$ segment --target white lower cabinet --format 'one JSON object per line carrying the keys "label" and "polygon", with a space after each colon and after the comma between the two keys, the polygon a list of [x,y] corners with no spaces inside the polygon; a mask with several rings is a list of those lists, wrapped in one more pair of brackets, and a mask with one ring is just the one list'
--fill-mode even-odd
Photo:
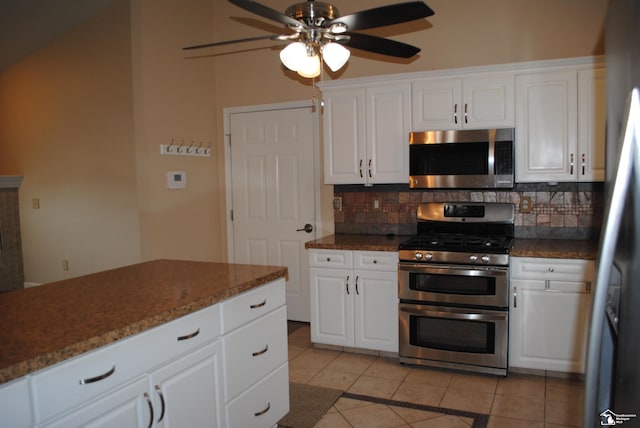
{"label": "white lower cabinet", "polygon": [[222,302],[40,371],[0,386],[0,427],[36,427],[58,428],[81,427],[127,428],[158,427],[273,427],[289,410],[285,281],[278,279]]}
{"label": "white lower cabinet", "polygon": [[226,420],[226,427],[260,428],[275,426],[279,420],[289,412],[288,360],[285,281],[282,279],[240,295],[222,303],[222,315],[223,333],[222,337],[224,361]]}
{"label": "white lower cabinet", "polygon": [[317,343],[398,353],[398,313],[397,268],[398,260],[396,252],[366,251],[317,250],[313,249],[309,251],[310,263],[311,317],[311,341]]}
{"label": "white lower cabinet", "polygon": [[509,366],[513,368],[521,368],[578,373],[584,373],[586,347],[592,300],[591,286],[595,278],[595,269],[593,260],[530,258],[512,257],[511,262],[511,286],[509,348]]}

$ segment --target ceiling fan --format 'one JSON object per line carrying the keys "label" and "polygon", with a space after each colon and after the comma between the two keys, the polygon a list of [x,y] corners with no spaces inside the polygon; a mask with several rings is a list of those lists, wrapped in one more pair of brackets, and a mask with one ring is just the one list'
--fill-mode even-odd
{"label": "ceiling fan", "polygon": [[293,33],[281,35],[269,35],[189,46],[182,49],[192,50],[236,43],[268,39],[291,42],[280,53],[281,60],[285,66],[302,76],[310,78],[318,76],[321,70],[321,59],[334,72],[340,69],[348,60],[350,53],[346,46],[392,57],[409,58],[417,54],[421,50],[414,46],[381,37],[353,32],[416,20],[434,15],[434,11],[421,1],[414,1],[373,8],[340,17],[338,10],[334,5],[313,0],[291,5],[283,13],[251,0],[228,0],[234,5],[262,17],[284,24]]}

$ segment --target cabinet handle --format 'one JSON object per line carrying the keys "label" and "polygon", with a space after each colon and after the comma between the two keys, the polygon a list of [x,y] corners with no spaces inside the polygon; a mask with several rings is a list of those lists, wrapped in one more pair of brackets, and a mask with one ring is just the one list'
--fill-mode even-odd
{"label": "cabinet handle", "polygon": [[465,103],[464,106],[464,123],[467,124],[468,122],[467,107],[467,103]]}
{"label": "cabinet handle", "polygon": [[517,287],[514,287],[513,296],[513,300],[514,308],[517,308]]}
{"label": "cabinet handle", "polygon": [[250,305],[250,309],[256,309],[265,306],[267,301],[266,298],[265,298],[263,302],[255,304]]}
{"label": "cabinet handle", "polygon": [[115,364],[110,370],[100,375],[91,378],[81,379],[79,381],[80,384],[83,385],[92,383],[100,381],[105,379],[112,375],[115,371],[116,367],[115,368]]}
{"label": "cabinet handle", "polygon": [[200,332],[200,330],[198,327],[197,330],[194,332],[193,333],[182,336],[177,337],[177,341],[181,341],[190,339],[197,336]]}
{"label": "cabinet handle", "polygon": [[458,124],[457,113],[457,105],[458,107],[457,103],[455,104],[454,105],[454,123],[457,124]]}
{"label": "cabinet handle", "polygon": [[372,159],[369,159],[368,164],[368,172],[369,178],[372,178]]}
{"label": "cabinet handle", "polygon": [[350,276],[348,275],[347,274],[346,281],[346,292],[348,296],[350,294],[349,289],[349,280]]}
{"label": "cabinet handle", "polygon": [[374,259],[373,262],[373,264],[377,264],[378,263],[376,259]]}
{"label": "cabinet handle", "polygon": [[554,268],[553,267],[549,267],[548,270],[548,272],[554,272]]}
{"label": "cabinet handle", "polygon": [[270,402],[268,402],[267,405],[267,407],[261,411],[254,413],[254,416],[257,417],[262,415],[266,413],[270,410]]}
{"label": "cabinet handle", "polygon": [[157,421],[158,423],[162,421],[164,417],[165,413],[166,405],[165,407],[165,402],[161,389],[159,385],[155,385],[155,389],[160,398],[162,407],[161,414],[158,420]]}
{"label": "cabinet handle", "polygon": [[149,408],[150,416],[149,424],[148,424],[147,428],[151,428],[152,424],[153,426],[154,419],[154,415],[153,406],[149,395],[146,391],[144,394],[144,397],[147,402]]}
{"label": "cabinet handle", "polygon": [[363,178],[363,174],[362,167],[363,161],[364,160],[360,159],[359,164],[359,173],[361,178]]}
{"label": "cabinet handle", "polygon": [[327,262],[330,262],[331,260],[330,256],[329,258],[328,256],[326,259]]}
{"label": "cabinet handle", "polygon": [[268,350],[268,345],[266,345],[265,348],[259,351],[253,352],[252,355],[254,357],[261,355],[267,352]]}
{"label": "cabinet handle", "polygon": [[582,176],[583,175],[584,177],[585,173],[586,157],[586,155],[584,153],[581,156]]}
{"label": "cabinet handle", "polygon": [[359,276],[356,276],[355,282],[355,286],[356,294],[359,295],[358,284],[358,282]]}
{"label": "cabinet handle", "polygon": [[572,152],[570,155],[570,175],[573,175],[574,171],[574,155]]}

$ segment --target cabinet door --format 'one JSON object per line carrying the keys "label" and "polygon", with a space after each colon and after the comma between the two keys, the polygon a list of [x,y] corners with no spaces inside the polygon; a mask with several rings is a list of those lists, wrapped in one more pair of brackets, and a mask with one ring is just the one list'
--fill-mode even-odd
{"label": "cabinet door", "polygon": [[151,374],[149,387],[154,398],[154,415],[157,427],[223,427],[224,411],[222,395],[221,364],[221,347],[220,342],[216,341],[197,350],[164,366]]}
{"label": "cabinet door", "polygon": [[605,70],[602,66],[594,69],[579,70],[578,75],[578,162],[579,166],[578,179],[584,181],[604,181],[605,177],[605,127],[606,105]]}
{"label": "cabinet door", "polygon": [[32,408],[30,396],[28,378],[24,377],[0,386],[0,427],[7,427],[24,428],[32,426]]}
{"label": "cabinet door", "polygon": [[578,161],[576,150],[577,146],[577,78],[576,69],[549,71],[516,75],[516,182],[575,181]]}
{"label": "cabinet door", "polygon": [[462,125],[462,116],[460,103],[462,98],[462,83],[461,79],[454,79],[433,78],[414,81],[412,85],[412,131],[419,131],[459,129]]}
{"label": "cabinet door", "polygon": [[365,169],[366,181],[370,183],[407,183],[409,174],[409,146],[408,141],[410,129],[411,93],[410,83],[404,84],[388,85],[366,89],[366,148]]}
{"label": "cabinet door", "polygon": [[367,271],[360,270],[355,272],[355,317],[354,321],[355,339],[355,347],[392,352],[398,352],[398,295],[397,272],[389,272]]}
{"label": "cabinet door", "polygon": [[323,124],[324,167],[326,184],[348,184],[365,183],[365,108],[364,103],[365,93],[364,89],[352,89],[348,90],[333,91],[324,93]]}
{"label": "cabinet door", "polygon": [[353,346],[354,342],[353,331],[353,298],[355,294],[355,281],[353,277],[353,271],[344,269],[330,269],[310,268],[311,334],[311,342],[343,346]]}
{"label": "cabinet door", "polygon": [[145,375],[136,380],[105,395],[91,402],[85,403],[77,409],[57,419],[41,425],[42,427],[51,428],[86,427],[101,428],[121,427],[126,428],[147,427],[151,425],[151,418],[157,415],[152,404],[148,392],[148,381]]}
{"label": "cabinet door", "polygon": [[513,294],[511,304],[509,365],[515,367],[578,373],[584,373],[585,353],[591,301],[587,283],[576,282],[527,280],[513,280],[512,285]]}
{"label": "cabinet door", "polygon": [[470,129],[514,127],[515,122],[514,103],[514,77],[510,74],[502,74],[494,75],[490,74],[482,77],[473,77],[465,78],[463,82],[462,127]]}

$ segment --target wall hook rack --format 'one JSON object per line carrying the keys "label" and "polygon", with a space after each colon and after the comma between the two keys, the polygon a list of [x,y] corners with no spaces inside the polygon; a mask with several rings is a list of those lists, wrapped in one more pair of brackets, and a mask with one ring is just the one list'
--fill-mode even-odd
{"label": "wall hook rack", "polygon": [[198,144],[191,140],[188,144],[183,140],[179,141],[181,142],[177,144],[173,138],[170,144],[160,144],[160,151],[161,155],[195,156],[198,157],[210,157],[211,153],[211,143],[205,145],[201,140]]}

